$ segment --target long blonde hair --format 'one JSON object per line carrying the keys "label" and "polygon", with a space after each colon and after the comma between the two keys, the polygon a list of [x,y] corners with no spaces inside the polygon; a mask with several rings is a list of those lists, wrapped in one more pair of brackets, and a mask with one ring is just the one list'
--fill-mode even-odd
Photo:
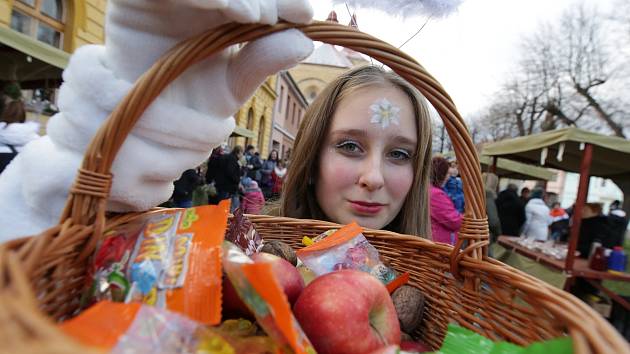
{"label": "long blonde hair", "polygon": [[400,211],[393,221],[384,228],[391,231],[431,238],[428,189],[430,169],[432,136],[431,124],[426,102],[416,89],[396,74],[373,66],[364,66],[347,72],[328,85],[317,97],[306,112],[295,141],[291,161],[283,187],[280,214],[288,217],[327,220],[316,199],[314,178],[318,175],[319,154],[333,116],[340,102],[361,88],[372,86],[392,86],[398,88],[408,96],[413,107],[418,139],[413,165],[414,171],[413,183]]}

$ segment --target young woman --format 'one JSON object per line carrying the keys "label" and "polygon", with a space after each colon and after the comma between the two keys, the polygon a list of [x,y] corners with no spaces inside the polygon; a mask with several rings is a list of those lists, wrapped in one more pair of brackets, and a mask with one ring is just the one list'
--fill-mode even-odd
{"label": "young woman", "polygon": [[383,229],[430,238],[431,230],[429,220],[428,185],[431,157],[431,125],[426,102],[412,86],[395,74],[372,66],[365,66],[348,72],[331,83],[317,98],[309,108],[296,138],[292,159],[283,188],[280,214],[290,217],[326,220],[344,224],[356,221],[362,226],[375,229]]}
{"label": "young woman", "polygon": [[261,172],[260,188],[261,188],[266,199],[271,197],[273,184],[272,175],[275,167],[278,162],[278,151],[274,149],[269,153],[267,160],[264,161],[262,165]]}

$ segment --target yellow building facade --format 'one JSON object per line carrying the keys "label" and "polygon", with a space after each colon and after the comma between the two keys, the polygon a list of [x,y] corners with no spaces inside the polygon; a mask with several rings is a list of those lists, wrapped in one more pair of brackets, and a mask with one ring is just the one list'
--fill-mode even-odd
{"label": "yellow building facade", "polygon": [[273,113],[274,105],[277,95],[275,90],[277,77],[274,75],[269,77],[255,92],[251,98],[244,104],[234,116],[238,126],[247,130],[243,135],[249,135],[232,138],[230,142],[231,146],[239,145],[244,148],[250,144],[256,147],[261,157],[266,159],[270,150],[271,138],[273,123]]}
{"label": "yellow building facade", "polygon": [[15,28],[21,19],[28,18],[28,22],[37,22],[31,26],[24,26],[25,34],[34,37],[38,36],[32,30],[39,30],[39,26],[59,32],[60,38],[57,48],[68,53],[72,52],[82,45],[93,43],[104,43],[104,29],[106,0],[63,0],[55,2],[61,9],[53,9],[47,6],[43,0],[0,0],[0,26],[20,31]]}

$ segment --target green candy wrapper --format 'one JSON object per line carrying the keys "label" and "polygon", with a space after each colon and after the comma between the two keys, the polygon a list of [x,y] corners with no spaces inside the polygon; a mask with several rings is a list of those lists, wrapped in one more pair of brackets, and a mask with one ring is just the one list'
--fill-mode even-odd
{"label": "green candy wrapper", "polygon": [[465,328],[452,324],[448,326],[448,330],[441,349],[434,354],[551,354],[573,354],[573,343],[570,337],[564,337],[541,342],[534,343],[526,347],[522,347],[505,341],[499,342],[495,342],[483,336]]}

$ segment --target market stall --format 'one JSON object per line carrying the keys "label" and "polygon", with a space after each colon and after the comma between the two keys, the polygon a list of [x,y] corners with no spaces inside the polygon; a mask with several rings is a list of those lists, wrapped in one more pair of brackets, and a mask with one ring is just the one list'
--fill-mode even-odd
{"label": "market stall", "polygon": [[[540,167],[503,158],[497,158],[495,163],[495,158],[487,156],[481,155],[480,154],[479,159],[481,170],[483,172],[493,172],[500,178],[506,178],[522,180],[532,180],[555,181],[557,177],[556,173],[546,168]],[[455,156],[454,152],[449,152],[442,154],[446,157],[453,157]]]}
{"label": "market stall", "polygon": [[[483,154],[492,158],[500,157],[525,163],[540,165],[571,172],[580,173],[580,179],[566,257],[563,261],[552,259],[516,243],[512,238],[500,237],[498,243],[509,249],[564,272],[568,278],[564,288],[570,288],[576,278],[583,278],[629,310],[630,304],[598,283],[603,279],[621,280],[626,282],[630,280],[627,273],[617,274],[606,272],[596,272],[589,269],[585,261],[576,258],[575,253],[578,243],[580,226],[582,221],[582,210],[586,201],[590,176],[597,176],[613,180],[627,196],[630,191],[630,164],[619,163],[630,158],[630,141],[621,138],[608,136],[575,128],[566,128],[558,130],[498,142],[484,146]],[[629,210],[628,198],[625,198],[624,209]]]}

